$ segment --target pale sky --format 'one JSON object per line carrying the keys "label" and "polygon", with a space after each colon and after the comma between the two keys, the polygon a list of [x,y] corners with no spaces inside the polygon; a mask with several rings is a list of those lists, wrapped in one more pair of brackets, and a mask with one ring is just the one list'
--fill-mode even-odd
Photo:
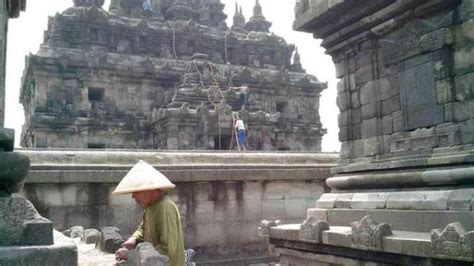
{"label": "pale sky", "polygon": [[[5,127],[15,129],[17,147],[20,139],[21,128],[24,122],[24,113],[23,108],[19,101],[19,93],[26,55],[37,52],[43,39],[43,33],[47,27],[48,17],[60,12],[73,5],[73,0],[27,0],[27,10],[21,14],[20,19],[13,19],[9,21],[7,56],[6,91],[6,108]],[[336,106],[336,86],[335,69],[330,57],[324,53],[324,49],[320,47],[320,40],[313,39],[312,34],[296,32],[291,29],[294,18],[294,6],[295,0],[260,0],[264,16],[273,23],[270,30],[277,35],[284,37],[287,42],[296,44],[301,55],[302,64],[309,74],[315,75],[320,81],[328,82],[328,88],[322,94],[320,105],[320,113],[323,126],[328,129],[328,133],[324,136],[322,147],[323,151],[331,152],[340,150],[340,144],[338,138],[337,116],[339,112]],[[243,7],[244,16],[247,20],[251,17],[253,12],[254,0],[220,0],[226,5],[225,11],[228,16],[227,25],[231,26],[236,2]],[[110,0],[105,0],[104,8],[108,9]]]}

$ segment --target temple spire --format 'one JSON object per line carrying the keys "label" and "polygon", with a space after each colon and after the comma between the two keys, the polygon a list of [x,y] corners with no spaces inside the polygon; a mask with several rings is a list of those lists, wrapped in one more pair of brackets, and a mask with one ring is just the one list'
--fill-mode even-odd
{"label": "temple spire", "polygon": [[239,8],[238,4],[236,2],[236,10],[234,15],[233,20],[232,30],[237,31],[243,31],[245,27],[245,18],[243,14],[242,7]]}
{"label": "temple spire", "polygon": [[267,21],[263,15],[262,7],[259,2],[260,1],[256,0],[255,5],[253,9],[253,15],[250,19],[245,26],[245,28],[249,31],[269,32],[269,30],[272,24],[271,22]]}

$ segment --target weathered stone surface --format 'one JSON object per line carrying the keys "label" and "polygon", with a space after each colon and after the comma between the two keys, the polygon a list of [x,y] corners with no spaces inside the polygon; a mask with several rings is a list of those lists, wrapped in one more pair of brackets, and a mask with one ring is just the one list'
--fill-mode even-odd
{"label": "weathered stone surface", "polygon": [[[233,26],[229,31],[225,22],[224,5],[219,1],[198,1],[174,3],[167,1],[152,1],[153,11],[145,15],[141,1],[111,1],[110,13],[99,8],[104,0],[77,1],[73,7],[52,18],[39,53],[29,57],[24,79],[21,98],[26,110],[36,114],[27,116],[22,144],[27,147],[116,148],[194,150],[222,150],[237,149],[232,118],[237,114],[244,120],[248,133],[247,148],[253,150],[302,150],[321,151],[321,138],[325,133],[318,114],[320,93],[327,85],[318,81],[314,76],[305,73],[295,48],[280,37],[269,33],[270,22],[265,20],[260,5],[256,3],[253,17],[246,23],[241,10],[236,11]],[[99,75],[93,74],[90,69],[100,69]],[[84,27],[75,27],[78,23]]]}
{"label": "weathered stone surface", "polygon": [[23,198],[17,198],[5,197],[0,199],[0,246],[18,246],[22,245],[26,246],[37,245],[48,245],[53,244],[53,234],[52,223],[48,220],[40,216],[32,204],[27,200]]}
{"label": "weathered stone surface", "polygon": [[155,249],[151,243],[147,242],[142,243],[138,244],[136,248],[132,250],[128,254],[128,259],[125,265],[144,266],[169,266],[169,257],[162,255]]}
{"label": "weathered stone surface", "polygon": [[81,226],[75,226],[70,229],[71,230],[70,235],[71,238],[78,238],[83,239],[84,237],[84,228]]}
{"label": "weathered stone surface", "polygon": [[78,253],[76,244],[70,239],[62,235],[62,234],[54,230],[54,245],[52,241],[51,244],[39,246],[38,245],[30,246],[5,246],[0,247],[0,265],[18,266],[29,265],[69,265],[74,266],[78,265]]}
{"label": "weathered stone surface", "polygon": [[352,246],[355,248],[371,250],[383,250],[383,239],[384,237],[392,235],[392,231],[389,225],[383,223],[379,224],[370,217],[372,216],[366,216],[359,222],[355,222],[351,223],[352,233],[351,235],[352,239]]}
{"label": "weathered stone surface", "polygon": [[84,236],[82,240],[87,244],[96,244],[100,238],[100,232],[96,229],[86,229],[84,232]]}
{"label": "weathered stone surface", "polygon": [[120,231],[121,230],[116,227],[105,227],[100,230],[100,237],[96,245],[99,249],[105,252],[111,253],[115,253],[120,247],[120,246],[124,241],[123,237],[121,236]]}
{"label": "weathered stone surface", "polygon": [[435,229],[431,231],[432,251],[435,256],[443,257],[447,257],[466,258],[472,260],[474,259],[474,231],[466,232],[464,228],[461,224],[456,222],[448,225],[443,229]]}
{"label": "weathered stone surface", "polygon": [[275,227],[281,224],[281,221],[279,220],[275,220],[271,221],[267,220],[262,220],[259,225],[257,229],[257,230],[259,237],[269,237],[271,227]]}
{"label": "weathered stone surface", "polygon": [[28,173],[30,164],[30,160],[25,156],[21,154],[14,152],[0,152],[0,178],[1,182],[0,187],[0,193],[5,192],[8,194],[10,194],[21,191],[25,179]]}
{"label": "weathered stone surface", "polygon": [[318,220],[314,217],[310,216],[301,224],[299,231],[299,239],[305,241],[320,243],[322,242],[322,235],[323,231],[328,230],[329,230],[329,226],[327,222],[328,221],[324,221]]}

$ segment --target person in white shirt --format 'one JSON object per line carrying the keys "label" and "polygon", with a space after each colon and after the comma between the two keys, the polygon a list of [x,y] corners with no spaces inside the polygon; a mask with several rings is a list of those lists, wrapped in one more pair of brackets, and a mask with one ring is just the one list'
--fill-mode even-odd
{"label": "person in white shirt", "polygon": [[245,149],[246,137],[246,131],[244,123],[242,119],[238,118],[235,124],[235,127],[238,133],[238,138],[237,140],[241,148]]}

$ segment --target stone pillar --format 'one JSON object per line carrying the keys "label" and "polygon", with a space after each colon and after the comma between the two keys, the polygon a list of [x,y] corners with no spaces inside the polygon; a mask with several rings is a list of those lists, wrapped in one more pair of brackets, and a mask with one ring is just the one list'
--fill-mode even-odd
{"label": "stone pillar", "polygon": [[[26,5],[26,0],[5,0],[0,2],[0,119],[0,208],[0,265],[58,265],[59,262],[72,265],[77,265],[77,250],[75,244],[53,235],[53,227],[51,221],[40,216],[31,202],[24,198],[18,197],[12,197],[12,194],[21,191],[30,167],[30,159],[24,155],[13,152],[14,140],[14,131],[3,127],[5,94],[5,67],[7,32],[8,19],[18,17],[20,12],[24,10]],[[37,246],[49,246],[41,249]]]}
{"label": "stone pillar", "polygon": [[[322,233],[325,253],[339,258],[343,255],[331,247],[345,247],[345,253],[361,261],[367,260],[378,263],[413,264],[422,265],[457,262],[461,265],[474,262],[474,251],[467,246],[474,231],[474,213],[470,201],[474,194],[471,184],[474,180],[474,91],[472,86],[474,71],[472,45],[474,41],[474,4],[473,0],[447,1],[421,0],[398,1],[300,0],[296,6],[295,30],[311,33],[317,38],[323,39],[322,45],[333,58],[339,80],[337,104],[341,112],[339,118],[339,138],[342,143],[341,158],[338,167],[332,169],[333,176],[325,182],[334,192],[325,194],[317,201],[315,208],[308,210],[308,217],[328,222],[330,229]],[[384,235],[377,233],[379,227],[394,230]],[[455,231],[457,237],[451,238]]]}

